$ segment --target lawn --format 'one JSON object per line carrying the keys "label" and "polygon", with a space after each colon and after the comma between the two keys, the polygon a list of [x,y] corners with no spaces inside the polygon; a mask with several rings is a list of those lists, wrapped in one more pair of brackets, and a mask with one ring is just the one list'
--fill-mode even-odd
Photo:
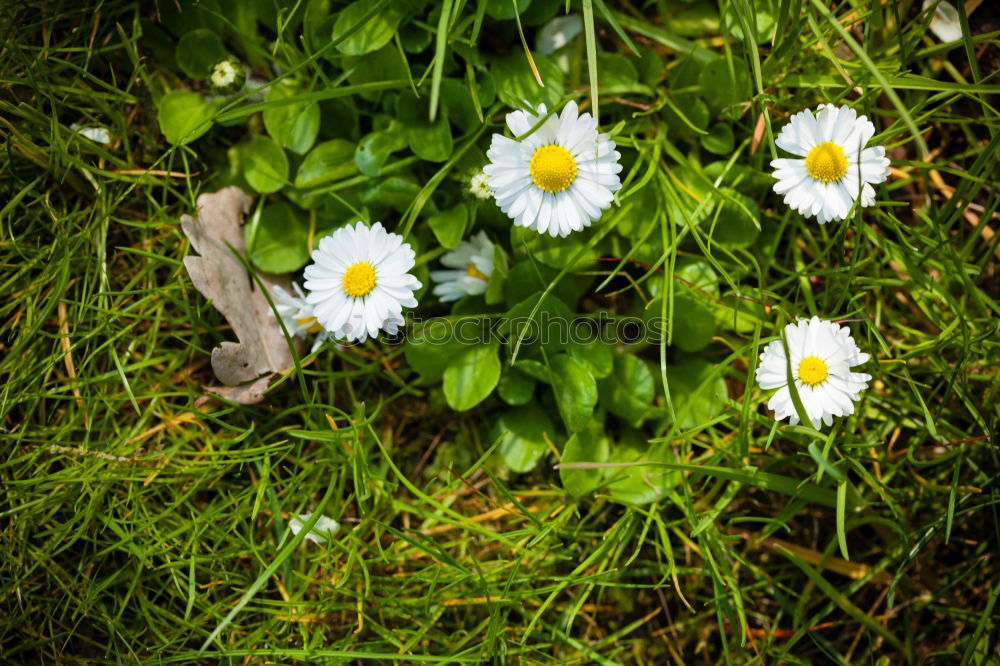
{"label": "lawn", "polygon": [[0,661],[12,664],[488,663],[537,664],[1000,664],[1000,379],[1000,21],[989,1],[665,0],[159,0],[106,2],[5,2],[0,9],[0,614]]}

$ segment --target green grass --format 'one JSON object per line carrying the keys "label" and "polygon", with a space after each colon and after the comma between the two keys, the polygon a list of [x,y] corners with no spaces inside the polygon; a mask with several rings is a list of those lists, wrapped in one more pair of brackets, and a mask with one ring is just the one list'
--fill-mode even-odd
{"label": "green grass", "polygon": [[[998,622],[1000,355],[998,36],[986,2],[967,21],[990,31],[945,47],[931,38],[914,5],[775,1],[776,38],[753,41],[757,2],[727,2],[747,39],[683,23],[683,2],[572,4],[597,21],[579,41],[567,94],[583,102],[591,92],[584,46],[629,55],[618,29],[672,71],[683,54],[719,53],[731,71],[745,72],[752,96],[730,123],[737,138],[732,163],[767,171],[774,136],[790,114],[823,101],[848,102],[872,118],[897,170],[862,217],[821,227],[791,212],[765,190],[756,198],[763,232],[751,247],[720,246],[694,218],[683,175],[713,179],[662,125],[631,118],[630,92],[600,93],[602,127],[627,120],[617,140],[630,153],[622,204],[641,186],[657,188],[657,219],[648,242],[662,242],[665,273],[633,271],[639,294],[657,280],[669,294],[676,260],[704,256],[728,287],[768,305],[749,330],[720,329],[705,355],[727,384],[729,400],[720,418],[685,430],[665,416],[680,408],[660,386],[644,437],[676,444],[682,480],[664,501],[634,508],[613,502],[601,491],[575,501],[562,490],[554,452],[530,474],[511,474],[498,463],[491,429],[503,405],[494,399],[464,414],[448,410],[438,386],[419,385],[397,346],[373,344],[324,352],[255,406],[200,401],[211,377],[210,349],[230,335],[223,319],[191,285],[181,261],[190,248],[177,223],[199,195],[228,182],[225,149],[248,132],[245,126],[222,127],[190,146],[171,148],[158,132],[156,100],[181,82],[160,59],[154,33],[158,3],[40,3],[0,8],[0,379],[0,657],[7,663],[263,663],[380,661],[386,663],[828,663],[989,664],[1000,658]],[[858,343],[876,359],[858,414],[822,433],[775,424],[751,375],[759,340],[775,336],[788,315],[851,318]],[[452,1],[450,19],[420,14],[438,58],[472,35],[484,21],[479,3]],[[425,228],[427,200],[456,183],[457,159],[424,166],[424,186],[397,229]],[[306,510],[326,513],[344,526],[327,547],[301,542],[287,530],[288,518]],[[269,25],[271,44],[252,53],[256,70],[292,57],[298,37]],[[441,74],[425,60],[408,64],[421,95],[437,100]],[[505,110],[497,106],[455,151],[484,144]],[[596,281],[631,293],[620,264],[595,267]],[[112,145],[90,144],[69,128],[72,123],[108,127]],[[298,71],[324,90],[321,59],[303,58]],[[646,356],[664,369],[684,353],[665,345]],[[373,88],[342,91],[347,102],[368,109]],[[615,238],[608,251],[625,258],[634,248]],[[394,155],[384,169],[407,168],[413,158]],[[259,106],[224,111],[241,122]],[[662,81],[656,99],[677,94]]]}

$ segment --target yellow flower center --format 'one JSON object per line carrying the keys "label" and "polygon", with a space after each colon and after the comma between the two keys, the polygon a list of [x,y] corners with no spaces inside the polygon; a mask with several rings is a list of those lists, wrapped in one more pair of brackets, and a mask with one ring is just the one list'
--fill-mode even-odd
{"label": "yellow flower center", "polygon": [[825,142],[816,146],[810,151],[805,160],[805,164],[808,174],[815,180],[826,183],[838,181],[845,176],[848,164],[844,151],[839,145],[831,142]]}
{"label": "yellow flower center", "polygon": [[297,319],[296,322],[299,326],[306,327],[306,333],[313,334],[320,332],[322,329],[322,325],[313,316],[308,318]]}
{"label": "yellow flower center", "polygon": [[829,373],[826,363],[821,359],[815,356],[811,356],[803,359],[800,363],[798,369],[798,378],[805,384],[811,387],[818,385],[825,381]]}
{"label": "yellow flower center", "polygon": [[546,192],[555,193],[566,190],[574,181],[577,175],[577,167],[573,157],[566,149],[553,144],[544,146],[536,150],[530,162],[529,168],[532,179],[536,186]]}
{"label": "yellow flower center", "polygon": [[350,266],[346,271],[342,280],[342,285],[346,293],[353,298],[361,298],[369,294],[374,288],[376,284],[376,277],[374,269],[368,262],[360,262]]}
{"label": "yellow flower center", "polygon": [[476,268],[475,264],[470,262],[467,267],[466,274],[467,276],[479,279],[484,281],[488,281],[488,276],[483,273]]}

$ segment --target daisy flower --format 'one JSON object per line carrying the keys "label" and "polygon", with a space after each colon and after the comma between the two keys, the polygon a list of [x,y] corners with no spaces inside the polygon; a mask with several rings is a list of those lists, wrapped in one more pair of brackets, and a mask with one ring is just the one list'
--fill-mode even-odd
{"label": "daisy flower", "polygon": [[489,278],[493,270],[494,246],[483,231],[468,241],[463,241],[453,250],[442,256],[441,263],[452,270],[440,270],[431,272],[431,279],[438,283],[432,292],[446,302],[457,300],[466,295],[477,295],[485,293]]}
{"label": "daisy flower", "polygon": [[[621,171],[620,156],[607,134],[598,134],[596,121],[588,112],[579,116],[576,102],[570,101],[559,116],[549,116],[539,128],[521,141],[494,134],[487,156],[491,162],[484,169],[498,206],[519,226],[533,228],[540,233],[563,237],[590,225],[612,203],[614,193],[622,186],[617,174]],[[522,110],[507,114],[506,123],[513,135],[523,136],[548,113],[544,104],[538,107],[536,115]]]}
{"label": "daisy flower", "polygon": [[[860,392],[866,388],[871,378],[870,374],[851,372],[850,368],[868,361],[871,355],[861,352],[847,328],[814,316],[809,321],[804,320],[785,326],[784,333],[791,359],[791,368],[798,394],[809,418],[818,430],[822,424],[831,425],[833,416],[845,416],[854,413],[854,402],[860,399]],[[787,366],[784,346],[780,339],[769,343],[760,357],[760,364],[756,371],[757,382],[764,390],[779,389],[768,402],[768,408],[774,410],[776,420],[790,419],[792,426],[800,422],[787,385]]]}
{"label": "daisy flower", "polygon": [[293,337],[305,339],[310,335],[316,335],[311,351],[315,351],[327,340],[331,339],[332,335],[322,327],[315,317],[313,306],[306,301],[306,296],[298,283],[292,282],[294,293],[289,292],[277,285],[272,286],[272,295],[275,308],[289,334]]}
{"label": "daisy flower", "polygon": [[798,157],[778,159],[771,161],[777,183],[772,187],[776,193],[783,195],[784,202],[805,216],[816,216],[820,224],[846,218],[859,195],[861,208],[875,204],[875,191],[872,185],[884,182],[889,174],[889,163],[883,147],[864,148],[875,132],[874,125],[864,116],[858,116],[852,108],[820,105],[817,115],[808,109],[794,115],[775,140],[777,146]]}
{"label": "daisy flower", "polygon": [[402,236],[387,232],[378,221],[370,228],[359,221],[355,226],[347,226],[322,239],[312,254],[312,262],[304,271],[307,304],[312,305],[315,318],[334,338],[362,342],[382,330],[394,336],[403,322],[402,307],[414,307],[418,304],[412,293],[423,285],[408,272],[415,264],[415,254],[409,244],[403,242]]}

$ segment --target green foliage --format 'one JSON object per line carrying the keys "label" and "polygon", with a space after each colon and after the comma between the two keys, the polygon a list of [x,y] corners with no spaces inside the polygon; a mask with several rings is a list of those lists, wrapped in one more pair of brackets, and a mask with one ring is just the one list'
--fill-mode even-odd
{"label": "green foliage", "polygon": [[[997,39],[987,4],[961,3],[961,40],[942,44],[920,3],[733,2],[569,3],[587,16],[582,34],[549,55],[535,46],[547,22],[566,13],[564,0],[170,2],[148,7],[114,1],[92,6],[12,3],[5,16],[0,260],[6,268],[0,305],[0,429],[5,547],[0,652],[10,663],[493,663],[989,663],[996,658],[998,347],[998,197]],[[317,240],[349,222],[380,220],[415,249],[418,303],[400,338],[299,348],[295,366],[274,380],[262,403],[247,405],[210,398],[212,350],[233,338],[226,319],[193,287],[182,261],[193,250],[177,219],[198,209],[197,196],[234,183],[256,198],[244,229],[252,266],[298,280]],[[570,99],[593,112],[621,155],[623,189],[593,226],[560,239],[515,226],[494,204],[467,191],[508,111],[544,103],[555,113]],[[826,226],[793,212],[773,191],[774,137],[791,115],[822,103],[847,104],[870,119],[894,166],[873,205]],[[845,322],[871,361],[856,369],[874,376],[850,415],[821,431],[777,422],[753,376],[762,349],[791,319],[813,315]],[[431,290],[442,255],[482,231],[496,244],[486,292],[443,304]],[[242,90],[219,97],[204,80],[212,63],[231,54],[249,74]],[[322,546],[290,532],[290,519],[307,512],[338,520],[341,530]],[[82,136],[72,125],[108,130],[109,144]],[[539,85],[521,45],[516,16],[544,86]]]}

